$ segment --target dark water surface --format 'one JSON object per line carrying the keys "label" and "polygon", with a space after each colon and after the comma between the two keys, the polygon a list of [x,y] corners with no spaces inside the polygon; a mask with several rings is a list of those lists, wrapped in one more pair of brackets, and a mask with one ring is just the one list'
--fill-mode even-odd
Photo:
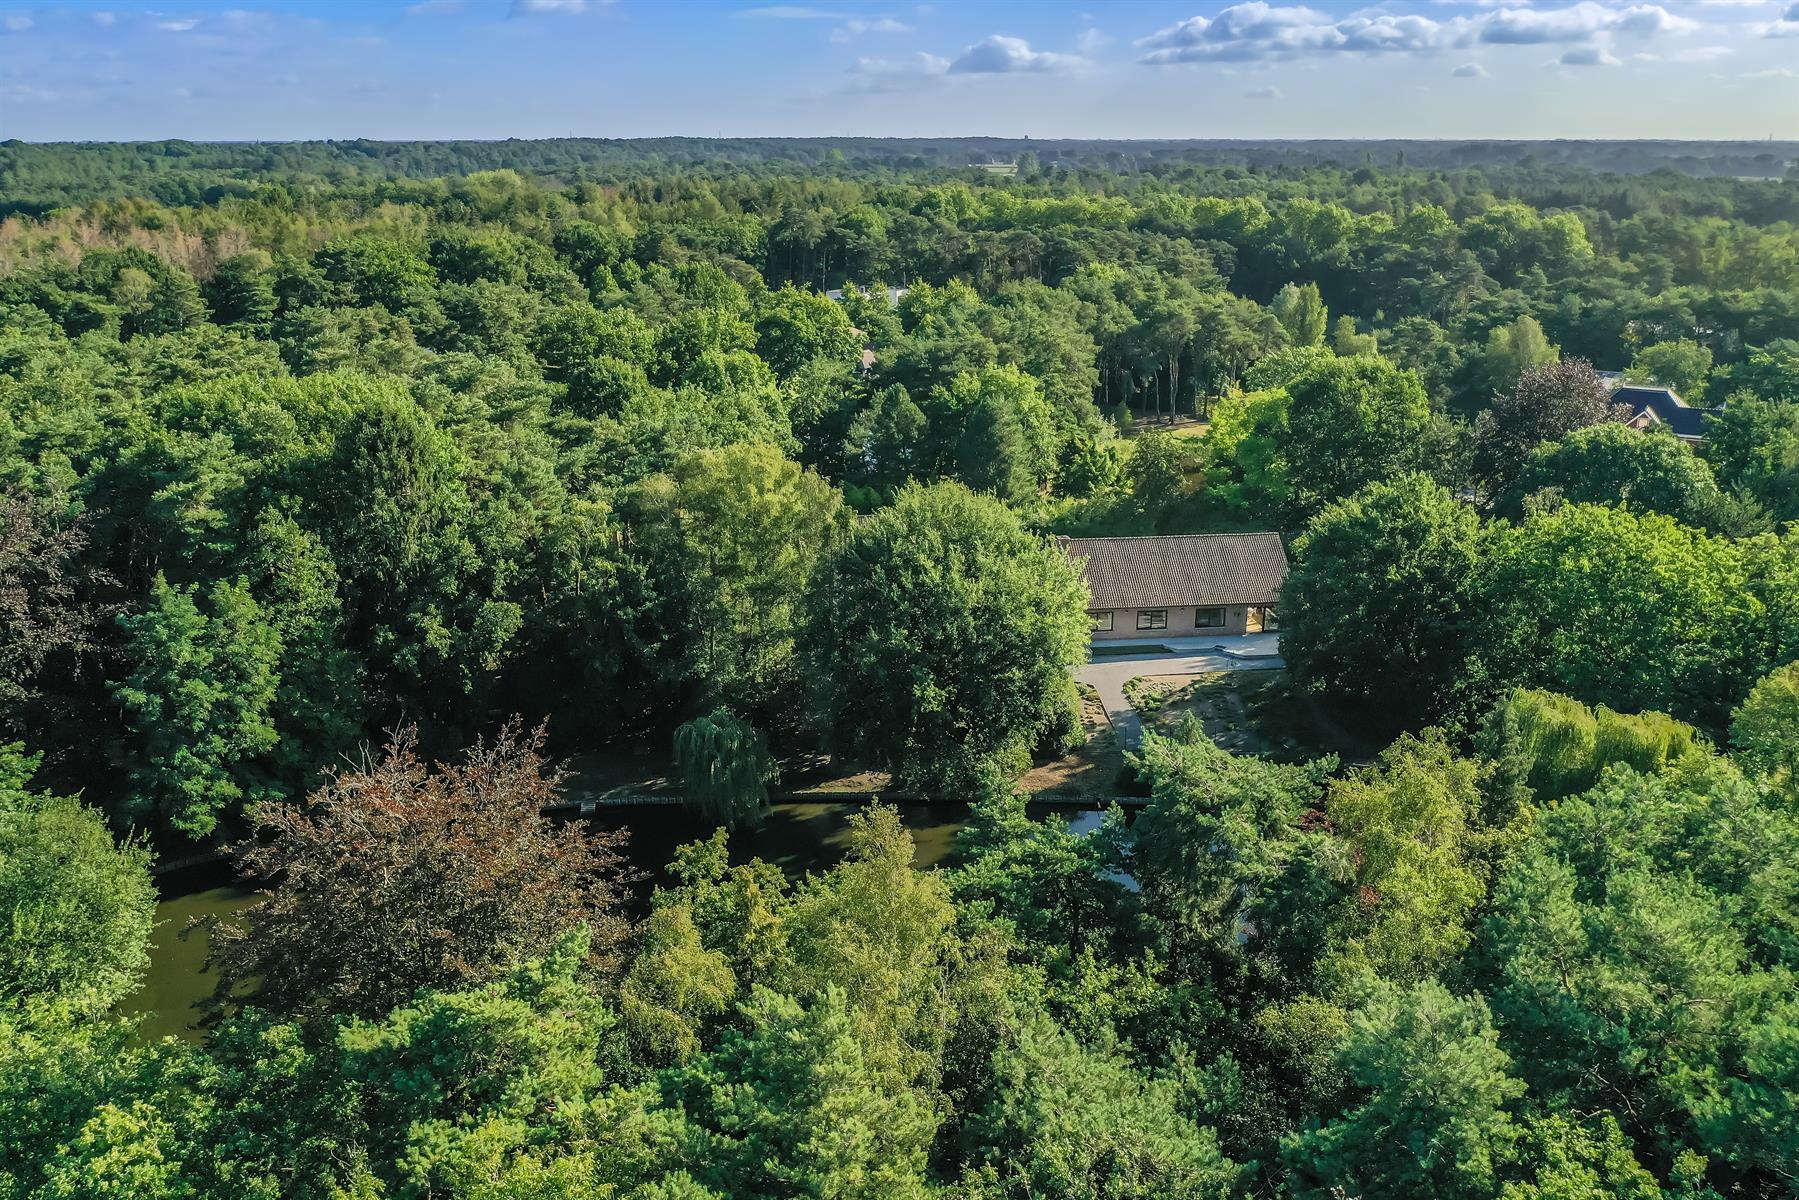
{"label": "dark water surface", "polygon": [[[141,1033],[148,1039],[167,1035],[197,1038],[202,1002],[211,994],[216,978],[205,970],[207,939],[204,929],[187,930],[192,920],[237,912],[252,900],[251,890],[235,879],[226,864],[171,871],[157,880],[162,891],[148,972],[142,988],[120,1007],[125,1015],[146,1014]],[[863,806],[856,803],[777,803],[759,829],[738,832],[731,839],[732,860],[739,863],[757,857],[780,866],[790,877],[827,868],[840,859],[847,846],[850,817]],[[710,829],[696,822],[679,805],[603,809],[592,819],[598,827],[630,829],[627,858],[647,876],[646,886],[667,882],[665,869],[678,846],[710,835]],[[898,805],[903,822],[916,840],[915,865],[921,868],[945,865],[952,856],[956,834],[967,824],[966,805]],[[1083,829],[1097,823],[1099,814],[1091,810],[1032,808],[1041,815],[1058,814]]]}

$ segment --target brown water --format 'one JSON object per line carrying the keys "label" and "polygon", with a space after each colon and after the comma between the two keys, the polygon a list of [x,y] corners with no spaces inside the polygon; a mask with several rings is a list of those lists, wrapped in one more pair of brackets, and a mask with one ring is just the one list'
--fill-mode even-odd
{"label": "brown water", "polygon": [[[211,994],[216,978],[205,970],[207,939],[204,929],[187,930],[193,919],[234,914],[252,901],[251,891],[231,879],[229,868],[222,865],[174,872],[157,880],[163,891],[145,984],[119,1010],[126,1015],[146,1014],[141,1032],[147,1039],[169,1035],[196,1039],[204,1000]],[[863,806],[853,803],[785,803],[774,805],[761,828],[737,832],[731,839],[732,860],[741,863],[757,857],[781,867],[790,877],[830,867],[847,848],[850,817]],[[630,829],[627,857],[655,884],[666,882],[665,869],[678,846],[709,836],[711,829],[692,820],[679,805],[604,809],[593,819],[598,826]],[[898,805],[902,820],[915,839],[914,866],[928,868],[949,863],[956,835],[967,823],[966,805]],[[1098,817],[1091,811],[1044,808],[1039,815],[1057,811],[1084,829]]]}

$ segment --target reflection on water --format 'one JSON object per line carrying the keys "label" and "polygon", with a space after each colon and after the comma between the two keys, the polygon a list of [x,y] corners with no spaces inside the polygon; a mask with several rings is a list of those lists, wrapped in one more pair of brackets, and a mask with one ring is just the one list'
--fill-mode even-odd
{"label": "reflection on water", "polygon": [[[120,1006],[122,1014],[147,1014],[141,1032],[149,1039],[166,1035],[196,1038],[201,1003],[211,994],[216,977],[205,970],[207,938],[203,929],[181,935],[195,918],[235,913],[250,902],[251,891],[231,882],[228,867],[220,866],[173,872],[157,880],[163,891],[144,987]],[[774,806],[761,828],[734,833],[730,843],[732,861],[745,862],[758,857],[779,866],[791,877],[831,867],[847,849],[850,817],[863,806],[851,803],[783,803]],[[604,828],[629,828],[627,856],[651,886],[668,882],[665,870],[677,846],[709,836],[711,831],[676,805],[602,809],[593,822]],[[956,835],[968,821],[966,805],[897,805],[903,822],[915,839],[914,865],[922,869],[949,864]],[[1097,827],[1100,814],[1094,810],[1032,809],[1040,816],[1056,811],[1081,833]]]}
{"label": "reflection on water", "polygon": [[[781,867],[790,877],[827,868],[839,860],[848,847],[850,818],[864,806],[851,803],[781,803],[773,806],[760,827],[736,831],[730,838],[731,861],[741,863],[756,857]],[[602,828],[628,828],[630,835],[626,857],[655,884],[668,882],[663,872],[678,846],[710,836],[712,830],[677,806],[600,809],[591,820]],[[968,821],[966,805],[897,805],[902,821],[915,840],[914,866],[927,868],[946,864],[952,854],[955,837]]]}

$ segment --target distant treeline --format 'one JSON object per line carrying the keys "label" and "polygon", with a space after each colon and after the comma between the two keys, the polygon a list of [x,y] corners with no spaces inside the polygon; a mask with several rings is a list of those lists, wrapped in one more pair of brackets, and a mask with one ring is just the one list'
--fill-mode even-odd
{"label": "distant treeline", "polygon": [[1671,141],[1155,140],[1043,140],[1000,138],[668,138],[642,139],[586,138],[418,141],[194,142],[176,139],[155,142],[31,144],[15,140],[0,143],[0,212],[42,212],[58,206],[129,195],[148,195],[164,203],[203,203],[246,192],[258,182],[449,176],[503,168],[555,178],[563,182],[615,180],[684,168],[780,172],[799,167],[850,174],[968,170],[981,163],[1026,160],[1045,169],[1174,175],[1186,168],[1232,167],[1279,175],[1323,166],[1502,171],[1572,175],[1592,173],[1635,175],[1666,171],[1699,178],[1782,179],[1799,156],[1799,141]]}

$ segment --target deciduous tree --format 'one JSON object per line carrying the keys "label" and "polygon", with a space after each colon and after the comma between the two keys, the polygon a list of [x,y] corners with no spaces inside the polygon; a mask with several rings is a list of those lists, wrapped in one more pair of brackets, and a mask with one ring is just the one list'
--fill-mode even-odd
{"label": "deciduous tree", "polygon": [[266,792],[267,774],[260,764],[279,740],[269,712],[279,683],[280,638],[244,584],[220,581],[207,590],[174,588],[158,576],[148,610],[119,618],[128,640],[126,656],[132,671],[113,688],[133,727],[136,742],[130,768],[135,787],[120,815],[128,820],[145,818],[195,838],[212,832],[221,811]]}
{"label": "deciduous tree", "polygon": [[74,799],[31,790],[28,784],[40,761],[16,744],[0,744],[0,1010],[15,1014],[47,1010],[86,1019],[102,1014],[131,992],[145,970],[156,897],[149,873],[149,849],[136,840],[116,843],[100,815]]}
{"label": "deciduous tree", "polygon": [[1690,404],[1697,404],[1703,399],[1708,374],[1712,366],[1712,351],[1707,347],[1688,338],[1645,346],[1637,352],[1626,374],[1633,381],[1653,383],[1672,389]]}
{"label": "deciduous tree", "polygon": [[1396,476],[1419,464],[1419,447],[1431,422],[1429,402],[1417,377],[1376,357],[1361,356],[1319,365],[1288,382],[1290,404],[1284,449],[1291,486],[1290,512],[1301,519],[1366,485]]}
{"label": "deciduous tree", "polygon": [[1559,441],[1569,433],[1610,420],[1616,415],[1609,388],[1588,363],[1574,358],[1528,365],[1513,385],[1495,396],[1490,410],[1482,415],[1478,426],[1474,470],[1492,494],[1509,486],[1533,450],[1543,443]]}
{"label": "deciduous tree", "polygon": [[1765,777],[1774,786],[1790,793],[1799,787],[1799,664],[1790,664],[1772,672],[1757,682],[1745,700],[1733,713],[1729,740],[1744,765],[1750,770]]}
{"label": "deciduous tree", "polygon": [[954,483],[904,489],[895,503],[855,529],[844,548],[827,560],[810,594],[807,653],[821,701],[821,716],[838,750],[892,769],[903,782],[935,788],[966,787],[991,764],[1017,765],[1035,744],[1067,737],[1073,722],[1071,666],[1084,654],[1087,640],[1083,587],[1075,568],[1057,548],[1027,533],[1005,507]]}
{"label": "deciduous tree", "polygon": [[1669,435],[1637,431],[1620,424],[1607,423],[1575,431],[1557,443],[1541,445],[1531,452],[1507,490],[1494,502],[1497,512],[1517,518],[1530,500],[1614,505],[1638,512],[1661,512],[1687,525],[1708,526],[1729,518],[1727,503],[1708,466],[1683,443]]}
{"label": "deciduous tree", "polygon": [[379,759],[339,772],[303,804],[268,804],[256,810],[254,837],[238,850],[238,865],[249,877],[273,881],[257,903],[213,931],[223,996],[253,988],[256,1005],[297,1015],[380,1014],[426,988],[476,987],[549,950],[568,930],[587,927],[592,969],[614,971],[627,924],[621,910],[626,874],[618,853],[623,835],[594,832],[577,821],[556,825],[542,811],[557,800],[560,774],[544,767],[541,730],[528,736],[509,725],[494,741],[472,748],[464,762],[429,766],[418,756],[411,731],[399,733]]}
{"label": "deciduous tree", "polygon": [[779,776],[761,733],[724,707],[681,724],[674,735],[675,759],[683,779],[685,804],[689,811],[728,830],[760,824],[768,806],[768,785]]}
{"label": "deciduous tree", "polygon": [[1388,731],[1467,717],[1482,691],[1483,645],[1488,619],[1478,590],[1486,540],[1474,510],[1423,476],[1409,475],[1367,489],[1320,512],[1294,544],[1293,566],[1282,589],[1282,656],[1301,685],[1321,693],[1361,725]]}

